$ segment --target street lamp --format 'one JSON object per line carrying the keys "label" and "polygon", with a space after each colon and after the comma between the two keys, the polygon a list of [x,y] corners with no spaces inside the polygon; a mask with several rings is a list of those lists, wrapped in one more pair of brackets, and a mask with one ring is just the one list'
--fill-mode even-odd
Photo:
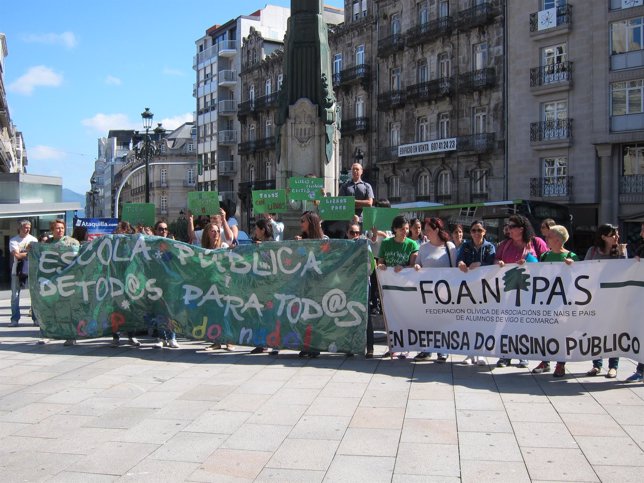
{"label": "street lamp", "polygon": [[149,130],[152,126],[153,114],[147,106],[144,111],[141,115],[145,132],[145,139],[144,143],[145,153],[145,202],[148,203],[150,202],[150,193],[149,170],[150,146]]}

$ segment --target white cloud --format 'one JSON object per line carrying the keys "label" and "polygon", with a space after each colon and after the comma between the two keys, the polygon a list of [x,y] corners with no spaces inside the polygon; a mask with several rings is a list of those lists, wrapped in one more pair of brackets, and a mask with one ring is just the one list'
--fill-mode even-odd
{"label": "white cloud", "polygon": [[33,34],[27,35],[23,37],[23,41],[30,43],[40,43],[54,45],[62,45],[69,49],[76,47],[78,44],[78,40],[73,32],[66,31],[59,34],[55,33]]}
{"label": "white cloud", "polygon": [[36,145],[38,146],[28,147],[27,152],[29,161],[36,160],[61,160],[66,157],[66,153],[63,151],[53,147],[49,146],[41,145]]}
{"label": "white cloud", "polygon": [[108,114],[98,113],[91,118],[83,119],[81,122],[82,125],[90,128],[100,133],[105,134],[110,130],[133,129],[137,129],[137,127],[131,122],[126,114],[119,113],[115,114]]}
{"label": "white cloud", "polygon": [[109,85],[120,86],[122,83],[121,79],[117,77],[110,75],[108,75],[105,79],[105,84]]}
{"label": "white cloud", "polygon": [[63,76],[55,72],[48,67],[41,65],[29,68],[28,71],[8,86],[9,90],[16,93],[26,95],[31,95],[35,87],[42,86],[57,87],[61,85],[63,80]]}
{"label": "white cloud", "polygon": [[169,76],[183,76],[185,75],[183,71],[181,70],[168,67],[164,67],[162,71],[163,74]]}
{"label": "white cloud", "polygon": [[165,118],[158,122],[162,122],[162,127],[168,130],[176,129],[183,124],[187,122],[193,122],[193,113],[186,113],[182,114],[169,118]]}

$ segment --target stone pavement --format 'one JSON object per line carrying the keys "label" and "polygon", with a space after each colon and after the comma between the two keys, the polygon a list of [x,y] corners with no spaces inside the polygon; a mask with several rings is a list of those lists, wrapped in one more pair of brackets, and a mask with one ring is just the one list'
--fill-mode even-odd
{"label": "stone pavement", "polygon": [[296,353],[249,355],[246,347],[232,352],[204,352],[205,343],[183,341],[179,350],[123,347],[112,350],[107,339],[82,342],[73,347],[64,347],[59,340],[43,346],[36,345],[37,329],[29,325],[9,329],[9,295],[0,292],[0,468],[2,481],[303,481],[392,482],[437,481],[511,481],[644,481],[644,384],[626,385],[620,382],[634,371],[634,361],[622,360],[617,380],[583,377],[591,363],[568,363],[569,374],[561,381],[548,374],[535,376],[525,369],[463,366],[462,356],[453,356],[447,364],[325,355],[313,360],[299,359]]}

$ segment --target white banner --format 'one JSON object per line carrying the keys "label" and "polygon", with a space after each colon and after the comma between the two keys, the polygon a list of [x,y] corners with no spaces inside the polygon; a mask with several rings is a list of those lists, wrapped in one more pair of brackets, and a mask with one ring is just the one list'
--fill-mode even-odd
{"label": "white banner", "polygon": [[564,263],[530,263],[520,266],[513,264],[477,268],[465,274],[456,268],[403,269],[399,274],[390,268],[385,271],[377,270],[390,348],[395,351],[421,351],[559,361],[580,361],[603,357],[625,356],[644,363],[640,343],[644,338],[644,261],[628,260],[576,262],[569,266]]}

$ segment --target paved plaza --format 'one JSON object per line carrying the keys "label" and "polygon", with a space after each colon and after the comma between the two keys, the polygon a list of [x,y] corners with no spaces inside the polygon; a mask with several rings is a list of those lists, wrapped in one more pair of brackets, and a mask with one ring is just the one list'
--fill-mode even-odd
{"label": "paved plaza", "polygon": [[[550,374],[533,376],[528,369],[464,366],[462,356],[452,356],[447,364],[361,358],[324,353],[319,359],[300,359],[295,352],[285,351],[278,356],[248,354],[249,348],[238,347],[235,352],[205,351],[206,343],[180,341],[181,349],[152,349],[131,347],[109,348],[109,339],[83,341],[73,347],[64,347],[61,340],[37,346],[38,331],[24,319],[19,328],[9,328],[9,293],[3,291],[0,295],[0,461],[1,481],[241,481],[454,482],[592,481],[641,482],[644,478],[644,384],[627,385],[620,382],[634,372],[634,361],[622,359],[617,380],[584,377],[591,363],[568,363],[566,378],[556,379]],[[377,355],[387,349],[378,345]]]}

